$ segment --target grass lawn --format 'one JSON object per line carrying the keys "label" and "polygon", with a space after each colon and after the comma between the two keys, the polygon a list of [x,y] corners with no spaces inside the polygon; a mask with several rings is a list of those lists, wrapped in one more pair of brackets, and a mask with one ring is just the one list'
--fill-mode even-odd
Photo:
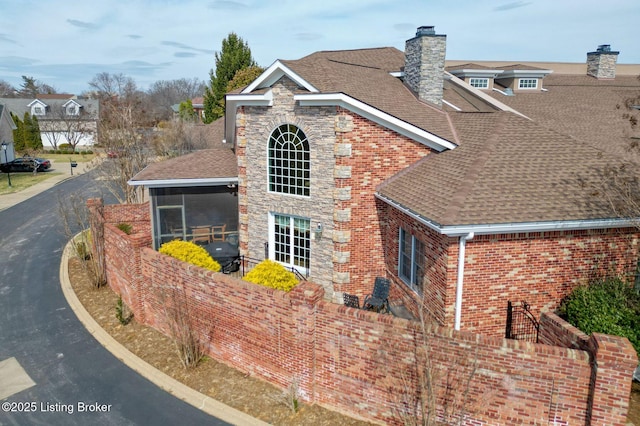
{"label": "grass lawn", "polygon": [[7,173],[0,173],[0,195],[21,191],[40,182],[61,174],[57,172],[40,172],[35,175],[29,172],[23,172],[19,173],[12,173],[10,174],[12,186],[8,186]]}
{"label": "grass lawn", "polygon": [[53,154],[45,152],[36,156],[47,159],[57,163],[68,162],[71,160],[78,162],[78,163],[83,162],[88,162],[92,160],[96,157],[96,154],[81,154],[77,153],[73,154]]}

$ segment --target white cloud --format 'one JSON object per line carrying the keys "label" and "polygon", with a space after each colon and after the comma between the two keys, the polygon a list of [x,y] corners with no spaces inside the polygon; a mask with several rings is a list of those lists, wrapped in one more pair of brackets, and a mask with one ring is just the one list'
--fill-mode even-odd
{"label": "white cloud", "polygon": [[640,63],[640,53],[635,36],[640,7],[638,0],[610,0],[606,4],[592,0],[462,0],[453,3],[447,0],[411,0],[404,2],[389,0],[359,0],[347,2],[343,0],[304,1],[294,0],[217,0],[206,2],[194,0],[143,0],[84,2],[49,0],[22,2],[0,0],[0,55],[10,60],[0,58],[0,77],[15,85],[20,85],[22,75],[32,76],[63,91],[81,92],[97,72],[122,72],[134,78],[143,89],[155,81],[197,77],[206,81],[214,62],[213,52],[220,49],[222,40],[233,31],[247,42],[259,64],[267,67],[276,59],[296,59],[316,51],[384,46],[393,46],[403,50],[405,40],[414,36],[417,26],[434,25],[438,33],[447,35],[447,56],[452,59],[482,59],[568,61],[585,61],[587,51],[593,50],[600,44],[611,44],[612,48],[621,51],[619,62]]}

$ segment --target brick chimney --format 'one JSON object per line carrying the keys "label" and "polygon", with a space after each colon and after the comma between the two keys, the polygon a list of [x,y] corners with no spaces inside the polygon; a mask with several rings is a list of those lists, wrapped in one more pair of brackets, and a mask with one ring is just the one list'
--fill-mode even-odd
{"label": "brick chimney", "polygon": [[619,52],[617,51],[611,51],[610,45],[600,45],[595,52],[587,52],[587,75],[600,79],[614,79],[615,77],[617,59]]}
{"label": "brick chimney", "polygon": [[405,66],[404,70],[405,74],[404,80],[411,90],[417,94],[419,99],[442,107],[443,86],[446,46],[446,35],[437,35],[433,26],[422,26],[417,29],[415,37],[406,41],[405,50]]}

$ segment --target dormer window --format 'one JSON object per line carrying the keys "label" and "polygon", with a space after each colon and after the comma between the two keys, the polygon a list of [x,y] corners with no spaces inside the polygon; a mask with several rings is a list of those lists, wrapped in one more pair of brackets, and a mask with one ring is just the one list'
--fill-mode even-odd
{"label": "dormer window", "polygon": [[488,89],[489,87],[489,79],[487,78],[470,78],[469,80],[469,84],[473,87],[480,89]]}
{"label": "dormer window", "polygon": [[532,78],[520,78],[518,82],[518,88],[521,89],[537,89],[538,85],[538,79]]}
{"label": "dormer window", "polygon": [[76,105],[69,105],[66,109],[67,116],[68,115],[77,115],[78,113],[78,109]]}
{"label": "dormer window", "polygon": [[43,107],[41,106],[34,106],[32,110],[32,115],[41,116],[45,115],[45,111]]}

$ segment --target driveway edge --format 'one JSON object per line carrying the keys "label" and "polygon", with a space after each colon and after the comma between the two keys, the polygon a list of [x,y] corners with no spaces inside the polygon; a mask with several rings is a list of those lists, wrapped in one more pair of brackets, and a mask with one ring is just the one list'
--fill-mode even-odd
{"label": "driveway edge", "polygon": [[70,307],[84,326],[101,345],[126,365],[162,389],[189,404],[223,421],[236,425],[265,426],[269,424],[213,399],[190,388],[155,368],[135,355],[118,342],[105,331],[99,325],[85,309],[77,297],[71,285],[69,277],[68,262],[72,252],[72,240],[67,243],[63,251],[60,268],[60,280],[62,291]]}

